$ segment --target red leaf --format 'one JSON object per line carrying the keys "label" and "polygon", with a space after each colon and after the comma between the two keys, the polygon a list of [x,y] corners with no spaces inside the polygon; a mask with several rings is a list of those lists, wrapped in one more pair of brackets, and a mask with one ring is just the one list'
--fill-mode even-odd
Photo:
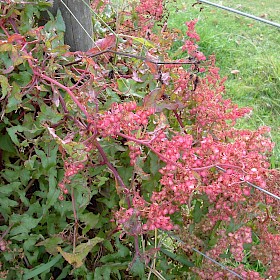
{"label": "red leaf", "polygon": [[112,35],[108,35],[108,36],[102,39],[98,40],[94,43],[94,47],[88,51],[87,50],[87,54],[94,54],[99,52],[102,51],[112,48],[116,45],[116,37],[113,33]]}
{"label": "red leaf", "polygon": [[147,52],[146,58],[147,56],[147,60],[145,62],[148,67],[149,67],[152,74],[157,74],[158,72],[158,67],[156,63],[150,62],[152,61],[157,62],[158,60],[157,58],[148,53]]}
{"label": "red leaf", "polygon": [[162,90],[159,88],[157,88],[153,90],[148,94],[144,97],[144,101],[143,103],[145,104],[143,104],[145,108],[152,108],[156,106],[157,101],[161,98],[162,94]]}
{"label": "red leaf", "polygon": [[7,42],[8,40],[8,43],[16,42],[19,43],[22,41],[25,41],[25,37],[19,34],[14,34],[10,36],[9,35]]}

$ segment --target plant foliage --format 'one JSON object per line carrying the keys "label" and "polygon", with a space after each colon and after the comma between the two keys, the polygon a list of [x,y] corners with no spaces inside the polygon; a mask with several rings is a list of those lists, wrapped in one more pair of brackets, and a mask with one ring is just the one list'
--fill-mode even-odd
{"label": "plant foliage", "polygon": [[[167,2],[150,0],[130,3],[132,8],[118,10],[112,5],[96,0],[92,5],[96,30],[95,47],[87,52],[71,52],[63,42],[65,27],[61,14],[54,16],[43,26],[38,25],[41,14],[49,5],[38,1],[34,4],[11,1],[1,7],[0,32],[0,86],[1,90],[0,155],[0,219],[1,279],[132,279],[236,279],[234,275],[202,257],[193,248],[228,266],[245,279],[277,279],[280,275],[279,201],[252,187],[252,183],[279,196],[279,171],[269,169],[269,158],[273,145],[267,135],[269,129],[263,126],[256,131],[234,129],[237,118],[249,117],[250,109],[238,107],[229,100],[223,99],[224,81],[220,76],[213,57],[206,59],[197,44],[200,39],[195,30],[196,21],[188,22],[186,35],[168,30],[165,20]],[[185,43],[177,52],[183,59],[171,61],[168,54],[173,41],[183,39]],[[104,20],[112,19],[112,25],[104,25]],[[171,237],[180,236],[181,244]]]}

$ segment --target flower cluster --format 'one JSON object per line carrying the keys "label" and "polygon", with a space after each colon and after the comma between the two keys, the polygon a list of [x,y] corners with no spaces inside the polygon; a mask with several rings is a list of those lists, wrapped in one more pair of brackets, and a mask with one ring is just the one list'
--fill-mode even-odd
{"label": "flower cluster", "polygon": [[60,189],[60,193],[59,200],[64,200],[64,195],[68,194],[67,184],[70,184],[71,180],[71,176],[72,177],[80,172],[85,168],[85,164],[81,162],[72,162],[64,161],[64,167],[65,173],[63,179],[58,185]]}
{"label": "flower cluster", "polygon": [[154,22],[157,21],[161,20],[163,13],[164,8],[163,6],[163,2],[162,0],[158,1],[152,0],[142,0],[144,1],[140,1],[139,5],[136,8],[136,12],[138,13],[139,17],[139,23],[137,24],[140,24],[142,28],[145,32],[152,27],[153,27]]}
{"label": "flower cluster", "polygon": [[193,20],[186,23],[188,29],[186,33],[186,34],[188,37],[188,38],[185,42],[184,46],[182,48],[183,50],[187,50],[188,54],[192,57],[196,58],[198,61],[202,61],[207,59],[206,58],[202,52],[198,51],[198,45],[195,43],[201,40],[200,39],[199,35],[196,33],[195,29],[195,26],[197,22],[197,20]]}
{"label": "flower cluster", "polygon": [[[142,220],[145,221],[141,228],[141,232],[145,232],[156,229],[170,230],[175,228],[169,216],[166,215],[171,215],[178,211],[178,208],[166,203],[159,204],[155,203],[148,203],[140,196],[138,192],[135,192],[133,198],[133,208],[125,209],[121,209],[115,214],[117,222],[122,225],[124,230],[129,233],[131,230],[131,225],[132,221],[136,219],[138,222],[138,217],[141,217]],[[138,224],[138,231],[140,230]]]}
{"label": "flower cluster", "polygon": [[133,135],[141,126],[146,126],[148,123],[149,116],[155,113],[154,108],[143,109],[137,108],[137,103],[133,101],[121,104],[112,104],[111,109],[104,113],[99,115],[99,117],[97,121],[96,126],[101,136],[105,137],[109,136],[116,137],[117,133],[121,131],[129,135]]}
{"label": "flower cluster", "polygon": [[[185,247],[189,254],[193,247],[204,245],[200,235],[208,235],[215,228],[216,244],[206,244],[212,257],[222,261],[222,256],[228,249],[232,262],[241,263],[244,258],[244,244],[252,243],[252,227],[248,227],[253,217],[258,221],[266,220],[265,211],[256,208],[257,203],[269,201],[252,189],[246,182],[253,183],[267,190],[269,158],[273,145],[267,136],[269,132],[268,128],[262,127],[255,131],[235,129],[234,124],[239,118],[250,115],[251,109],[239,107],[223,97],[225,90],[225,80],[219,76],[219,70],[215,65],[215,59],[211,57],[209,62],[201,64],[203,68],[190,68],[198,71],[195,75],[181,67],[176,68],[170,65],[164,67],[173,73],[168,76],[170,80],[163,85],[167,93],[172,95],[171,100],[163,99],[161,95],[154,99],[150,96],[139,102],[134,101],[112,104],[108,110],[95,112],[89,131],[96,137],[101,137],[98,141],[124,141],[128,148],[130,162],[139,181],[137,189],[133,187],[126,189],[127,208],[122,207],[114,213],[118,229],[131,236],[135,237],[156,229],[169,230],[178,230],[182,235],[191,223],[196,230]],[[153,153],[161,163],[158,169],[159,181],[157,190],[149,190],[148,196],[142,188],[143,175],[154,176],[153,172],[149,172],[146,162],[149,161],[149,153]],[[187,23],[187,39],[183,48],[196,61],[205,60],[205,56],[198,50],[197,43],[200,39],[195,30],[196,20]],[[148,29],[151,18],[161,18],[161,2],[157,6],[143,0],[137,8],[141,18],[146,12],[150,15],[142,19]],[[202,279],[234,279],[230,272],[222,272],[212,266],[206,261],[202,271],[193,269]],[[193,196],[199,198],[204,196],[202,207],[206,208],[203,218],[194,220],[195,210]],[[65,177],[69,178],[84,168],[84,164],[65,164]],[[241,264],[234,270],[247,279],[261,279],[257,272],[246,270]],[[263,257],[263,263],[277,263],[278,256],[271,258],[272,247],[278,236],[271,234],[269,253]],[[182,209],[187,209],[188,215],[183,216],[184,228],[179,228],[175,223],[178,212],[182,213]],[[59,184],[62,194],[69,192],[64,185],[70,182],[68,178]],[[267,273],[275,276],[279,273],[275,264]],[[232,223],[237,225],[238,230],[227,230]],[[267,236],[265,226],[258,236],[264,235],[264,241]],[[153,109],[163,106],[166,111]],[[180,102],[180,106],[174,107],[174,102]],[[96,149],[93,141],[90,149]],[[258,255],[253,249],[251,254]],[[111,170],[113,165],[107,165]],[[199,74],[204,71],[203,77]],[[174,113],[175,117],[169,117]],[[114,170],[114,176],[118,171]]]}
{"label": "flower cluster", "polygon": [[4,252],[5,251],[8,249],[7,243],[4,239],[0,238],[0,251]]}
{"label": "flower cluster", "polygon": [[[279,233],[272,233],[268,231],[270,231],[267,227],[267,225],[262,222],[261,221],[258,225],[258,232],[260,239],[262,242],[255,246],[254,250],[252,251],[252,255],[257,259],[261,261],[262,263],[268,267],[268,270],[266,274],[267,275],[271,277],[271,279],[279,279],[280,271],[279,262],[280,264],[280,250],[279,246],[280,242],[280,235]],[[278,232],[279,232],[279,226],[278,228]]]}
{"label": "flower cluster", "polygon": [[[208,260],[204,260],[202,264],[203,265],[203,269],[196,268],[192,269],[199,277],[199,279],[206,279],[225,280],[223,279],[230,280],[234,280],[239,278],[240,280],[240,277],[238,277],[231,272],[230,271],[222,270],[219,268],[214,266],[212,262]],[[263,279],[258,272],[254,271],[250,271],[246,270],[243,264],[241,264],[233,269],[232,269],[236,274],[241,276],[243,278],[241,279],[256,280],[261,280]]]}
{"label": "flower cluster", "polygon": [[251,228],[247,227],[242,227],[244,228],[241,228],[237,231],[233,233],[228,233],[230,246],[230,251],[234,257],[236,261],[240,262],[242,261],[244,257],[243,246],[244,243],[252,243],[252,237]]}
{"label": "flower cluster", "polygon": [[130,145],[129,146],[129,151],[130,163],[132,166],[136,164],[136,161],[139,155],[140,156],[142,153],[141,148],[142,147],[136,144],[132,144]]}

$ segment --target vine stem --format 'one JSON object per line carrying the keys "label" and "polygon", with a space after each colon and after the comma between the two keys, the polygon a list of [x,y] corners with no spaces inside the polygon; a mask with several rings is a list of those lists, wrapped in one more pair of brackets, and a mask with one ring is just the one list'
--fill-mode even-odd
{"label": "vine stem", "polygon": [[121,177],[116,169],[111,163],[108,159],[103,149],[100,144],[99,144],[97,140],[96,141],[95,139],[94,144],[99,152],[103,160],[104,164],[106,164],[108,167],[113,173],[118,183],[119,183],[123,190],[126,195],[126,200],[129,208],[131,207],[131,203],[128,195],[130,191],[129,190],[126,186]]}
{"label": "vine stem", "polygon": [[68,94],[74,102],[85,115],[89,120],[90,118],[90,116],[87,111],[84,107],[79,101],[76,97],[74,93],[67,87],[60,83],[54,79],[49,77],[46,75],[42,73],[37,73],[39,72],[34,71],[34,75],[35,74],[39,76],[50,83],[55,85],[67,92]]}
{"label": "vine stem", "polygon": [[74,225],[74,232],[73,236],[74,234],[73,241],[73,253],[75,253],[76,244],[77,240],[77,232],[78,222],[78,218],[76,210],[75,200],[74,189],[72,186],[71,191],[71,196],[73,212],[75,222]]}

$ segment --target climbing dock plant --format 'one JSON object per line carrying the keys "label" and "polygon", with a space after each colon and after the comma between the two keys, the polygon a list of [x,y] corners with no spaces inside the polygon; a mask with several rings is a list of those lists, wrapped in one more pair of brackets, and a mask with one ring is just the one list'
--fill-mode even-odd
{"label": "climbing dock plant", "polygon": [[[49,3],[37,1],[10,1],[1,2],[0,35],[0,96],[1,100],[0,131],[0,257],[1,279],[180,279],[236,279],[236,274],[245,279],[279,279],[280,242],[279,225],[279,171],[270,169],[269,160],[273,145],[268,136],[269,128],[261,127],[256,131],[236,129],[234,125],[237,119],[250,117],[251,108],[239,108],[228,99],[223,99],[225,79],[220,77],[213,57],[206,58],[199,48],[200,37],[195,30],[196,20],[187,21],[187,34],[168,29],[166,22],[168,2],[148,0],[116,6],[106,1],[91,1],[94,27],[93,48],[87,51],[72,51],[64,43],[65,24],[59,11],[44,24],[40,24],[41,15],[50,7]],[[182,47],[176,51],[182,59],[173,61],[168,55],[174,41],[182,41]],[[201,257],[193,248],[229,267],[234,274]]]}

